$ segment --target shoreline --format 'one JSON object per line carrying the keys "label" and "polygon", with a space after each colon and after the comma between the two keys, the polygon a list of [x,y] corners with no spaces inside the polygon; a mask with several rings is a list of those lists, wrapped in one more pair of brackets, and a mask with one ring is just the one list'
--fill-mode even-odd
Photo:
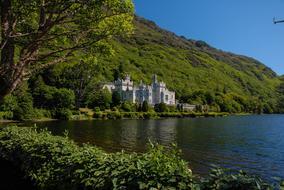
{"label": "shoreline", "polygon": [[[235,116],[242,116],[255,115],[251,113],[238,113],[234,114],[223,112],[209,112],[205,113],[191,112],[163,112],[159,113],[155,112],[123,112],[111,111],[107,111],[105,112],[96,112],[93,117],[87,116],[83,114],[79,115],[73,115],[73,118],[69,120],[63,120],[50,118],[34,119],[21,121],[13,120],[1,120],[0,118],[0,124],[6,124],[36,122],[62,121],[73,121],[104,120],[129,120],[133,119],[137,120],[158,119],[182,118],[207,118]],[[270,114],[260,114],[263,115],[272,115]]]}
{"label": "shoreline", "polygon": [[[70,120],[56,119],[51,118],[33,119],[21,121],[17,120],[1,120],[0,118],[0,125],[3,124],[18,124],[20,123],[39,122],[64,121],[77,121],[108,120],[138,120],[157,119],[186,118],[212,118],[219,117],[240,116],[261,115],[281,115],[280,113],[266,114],[241,113],[236,113],[216,112],[199,113],[191,112],[164,112],[160,113],[154,112],[123,112],[111,111],[108,111],[104,112],[99,112],[103,115],[99,117],[95,117],[96,112],[93,117],[87,116],[83,114],[79,115],[73,115],[73,118],[69,119]],[[129,116],[129,114],[135,114],[135,116]],[[153,114],[149,116],[148,114]]]}

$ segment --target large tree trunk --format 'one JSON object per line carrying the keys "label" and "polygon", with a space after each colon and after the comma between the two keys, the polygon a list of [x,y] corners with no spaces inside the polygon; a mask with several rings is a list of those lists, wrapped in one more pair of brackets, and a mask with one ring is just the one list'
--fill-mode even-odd
{"label": "large tree trunk", "polygon": [[16,88],[22,81],[21,78],[19,78],[15,80],[14,80],[10,83],[8,83],[0,78],[0,103],[3,102],[3,101],[5,97],[6,96],[12,93]]}
{"label": "large tree trunk", "polygon": [[21,77],[16,78],[14,77],[15,71],[14,73],[13,69],[15,66],[14,61],[15,47],[14,40],[11,36],[13,35],[14,21],[11,8],[11,0],[1,0],[1,58],[0,67],[1,71],[0,76],[0,102],[3,101],[3,98],[14,90],[21,81]]}

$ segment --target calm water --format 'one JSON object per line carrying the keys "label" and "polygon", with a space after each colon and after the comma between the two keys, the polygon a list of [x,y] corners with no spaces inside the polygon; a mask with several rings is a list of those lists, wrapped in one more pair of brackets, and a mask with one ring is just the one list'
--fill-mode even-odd
{"label": "calm water", "polygon": [[41,127],[47,127],[52,133],[62,135],[66,129],[69,131],[69,136],[76,141],[80,143],[84,143],[88,142],[102,147],[108,151],[119,151],[122,149],[129,151],[144,152],[147,146],[148,139],[168,147],[173,143],[176,143],[183,153],[183,158],[189,161],[190,166],[194,173],[205,174],[211,166],[213,164],[234,169],[243,169],[268,179],[274,176],[280,177],[284,179],[284,115],[263,115],[261,116],[238,116],[219,118],[200,118],[149,120],[87,121],[44,122],[36,124]]}

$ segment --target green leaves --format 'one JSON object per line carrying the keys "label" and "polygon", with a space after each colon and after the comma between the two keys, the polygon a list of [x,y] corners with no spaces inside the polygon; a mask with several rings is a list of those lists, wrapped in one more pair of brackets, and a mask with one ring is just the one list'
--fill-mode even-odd
{"label": "green leaves", "polygon": [[178,151],[167,151],[161,146],[152,144],[148,151],[144,154],[137,154],[135,153],[129,154],[122,152],[108,154],[97,148],[89,145],[77,146],[74,142],[69,140],[65,137],[60,137],[52,136],[48,131],[39,131],[38,133],[36,128],[27,128],[9,127],[0,131],[0,159],[5,159],[9,161],[15,161],[16,166],[22,169],[28,179],[33,180],[37,186],[46,189],[76,189],[80,187],[84,189],[166,189],[180,187],[179,189],[187,189],[192,181],[192,175],[185,162],[179,157]]}
{"label": "green leaves", "polygon": [[158,190],[162,189],[167,190],[174,189],[213,190],[239,190],[243,189],[258,190],[268,190],[274,188],[283,188],[284,184],[283,182],[278,186],[272,186],[261,179],[257,177],[249,175],[242,171],[237,172],[216,168],[212,169],[209,178],[195,178],[189,168],[187,163],[180,158],[180,151],[174,146],[170,151],[159,145],[150,143],[148,151],[144,154],[117,152],[119,153],[106,153],[98,148],[93,146],[88,145],[78,146],[72,141],[65,137],[52,136],[49,131],[43,130],[39,131],[35,128],[23,128],[13,126],[5,128],[0,130],[0,161],[3,160],[9,161],[22,170],[26,179],[33,181],[36,187],[43,189],[121,189],[152,189]]}

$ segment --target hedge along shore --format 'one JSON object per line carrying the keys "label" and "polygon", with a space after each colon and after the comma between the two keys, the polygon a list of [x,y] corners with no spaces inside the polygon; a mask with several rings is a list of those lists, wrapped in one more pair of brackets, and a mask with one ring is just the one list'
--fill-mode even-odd
{"label": "hedge along shore", "polygon": [[233,174],[221,169],[213,169],[208,179],[195,178],[185,161],[180,158],[180,151],[173,147],[171,150],[165,150],[162,146],[150,144],[149,151],[143,154],[118,152],[119,153],[107,153],[97,147],[85,144],[86,145],[79,146],[67,137],[52,136],[49,131],[32,128],[24,128],[14,126],[4,128],[0,130],[0,162],[8,162],[20,171],[28,184],[32,184],[32,189],[66,189],[70,190],[85,189],[185,189],[252,189],[273,189],[274,187],[266,183],[259,178],[247,175],[245,172],[241,172]]}
{"label": "hedge along shore", "polygon": [[30,180],[34,186],[43,189],[150,189],[151,187],[160,188],[166,188],[175,187],[181,189],[187,189],[193,187],[191,170],[187,167],[187,163],[178,156],[179,152],[174,149],[166,154],[161,146],[153,146],[146,154],[126,153],[122,152],[114,153],[107,153],[97,147],[88,145],[79,146],[66,137],[60,137],[51,135],[48,131],[37,132],[36,128],[23,128],[14,126],[5,128],[0,131],[0,159],[11,162],[21,169],[24,174],[25,179]]}
{"label": "hedge along shore", "polygon": [[99,111],[101,112],[96,112],[95,111],[91,118],[98,119],[150,119],[169,118],[187,118],[206,117],[222,117],[230,115],[229,113],[221,112],[220,113],[216,112],[208,112],[204,113],[194,112],[129,112],[109,111],[103,111],[105,112]]}

